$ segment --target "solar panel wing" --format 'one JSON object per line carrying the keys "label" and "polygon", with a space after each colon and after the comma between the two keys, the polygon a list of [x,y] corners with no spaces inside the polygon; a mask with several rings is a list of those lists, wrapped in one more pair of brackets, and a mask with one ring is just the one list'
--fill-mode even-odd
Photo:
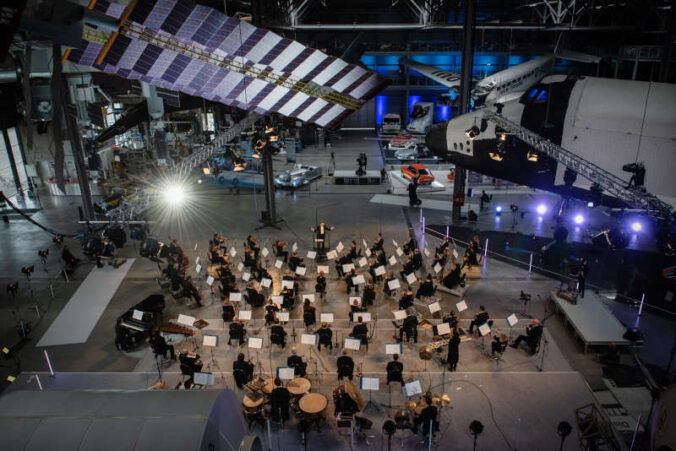
{"label": "solar panel wing", "polygon": [[103,0],[94,5],[100,12],[120,18],[120,30],[102,43],[100,35],[97,42],[86,41],[80,50],[71,52],[70,59],[88,65],[98,58],[99,64],[92,64],[99,69],[129,78],[265,114],[275,112],[324,126],[332,126],[360,107],[386,85],[386,80],[379,75],[263,29],[227,16],[213,9],[184,0],[133,0],[125,11]]}

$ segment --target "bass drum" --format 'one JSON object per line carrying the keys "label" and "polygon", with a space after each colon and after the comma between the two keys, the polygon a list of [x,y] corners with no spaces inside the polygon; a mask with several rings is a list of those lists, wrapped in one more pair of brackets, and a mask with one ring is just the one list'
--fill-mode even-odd
{"label": "bass drum", "polygon": [[239,451],[262,451],[263,449],[261,441],[259,437],[252,435],[246,435],[242,440],[239,447]]}

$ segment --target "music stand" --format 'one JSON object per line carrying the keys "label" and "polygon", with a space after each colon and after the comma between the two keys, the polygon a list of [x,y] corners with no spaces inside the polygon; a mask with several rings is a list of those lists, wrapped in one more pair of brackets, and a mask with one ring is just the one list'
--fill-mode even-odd
{"label": "music stand", "polygon": [[372,391],[379,391],[379,378],[375,377],[360,377],[360,389],[369,391],[369,400],[363,410],[365,412],[369,407],[373,407],[376,411],[380,411],[378,406],[372,402]]}

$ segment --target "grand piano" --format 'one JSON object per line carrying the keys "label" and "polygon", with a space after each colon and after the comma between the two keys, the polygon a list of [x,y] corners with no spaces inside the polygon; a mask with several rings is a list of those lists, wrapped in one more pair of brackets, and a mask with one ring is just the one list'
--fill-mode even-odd
{"label": "grand piano", "polygon": [[[150,337],[153,329],[161,323],[161,318],[165,303],[164,296],[157,294],[148,297],[133,306],[118,318],[122,319],[121,326],[128,329],[127,338],[133,343],[138,343]],[[142,315],[137,314],[135,318],[134,311],[142,312]]]}

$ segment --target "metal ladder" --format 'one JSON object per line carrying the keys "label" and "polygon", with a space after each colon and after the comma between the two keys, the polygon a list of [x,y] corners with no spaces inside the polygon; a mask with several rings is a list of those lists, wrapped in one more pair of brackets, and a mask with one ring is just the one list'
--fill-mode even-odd
{"label": "metal ladder", "polygon": [[644,210],[653,218],[659,221],[666,220],[670,222],[673,208],[652,194],[639,189],[627,188],[627,182],[613,174],[580,157],[574,153],[519,125],[507,119],[493,111],[485,110],[483,118],[493,122],[508,133],[513,135],[538,151],[552,158],[592,182],[597,184],[609,194],[623,201],[629,207]]}
{"label": "metal ladder", "polygon": [[[246,117],[223,133],[218,135],[208,144],[201,146],[195,147],[192,154],[187,157],[175,166],[173,171],[178,180],[184,180],[196,168],[202,165],[207,159],[213,155],[216,150],[224,146],[237,137],[244,131],[254,125],[257,120],[262,116],[257,113],[250,112]],[[125,222],[133,219],[147,209],[150,205],[150,196],[144,191],[139,191],[135,199],[128,201],[122,201],[118,207],[105,213],[111,222]]]}

